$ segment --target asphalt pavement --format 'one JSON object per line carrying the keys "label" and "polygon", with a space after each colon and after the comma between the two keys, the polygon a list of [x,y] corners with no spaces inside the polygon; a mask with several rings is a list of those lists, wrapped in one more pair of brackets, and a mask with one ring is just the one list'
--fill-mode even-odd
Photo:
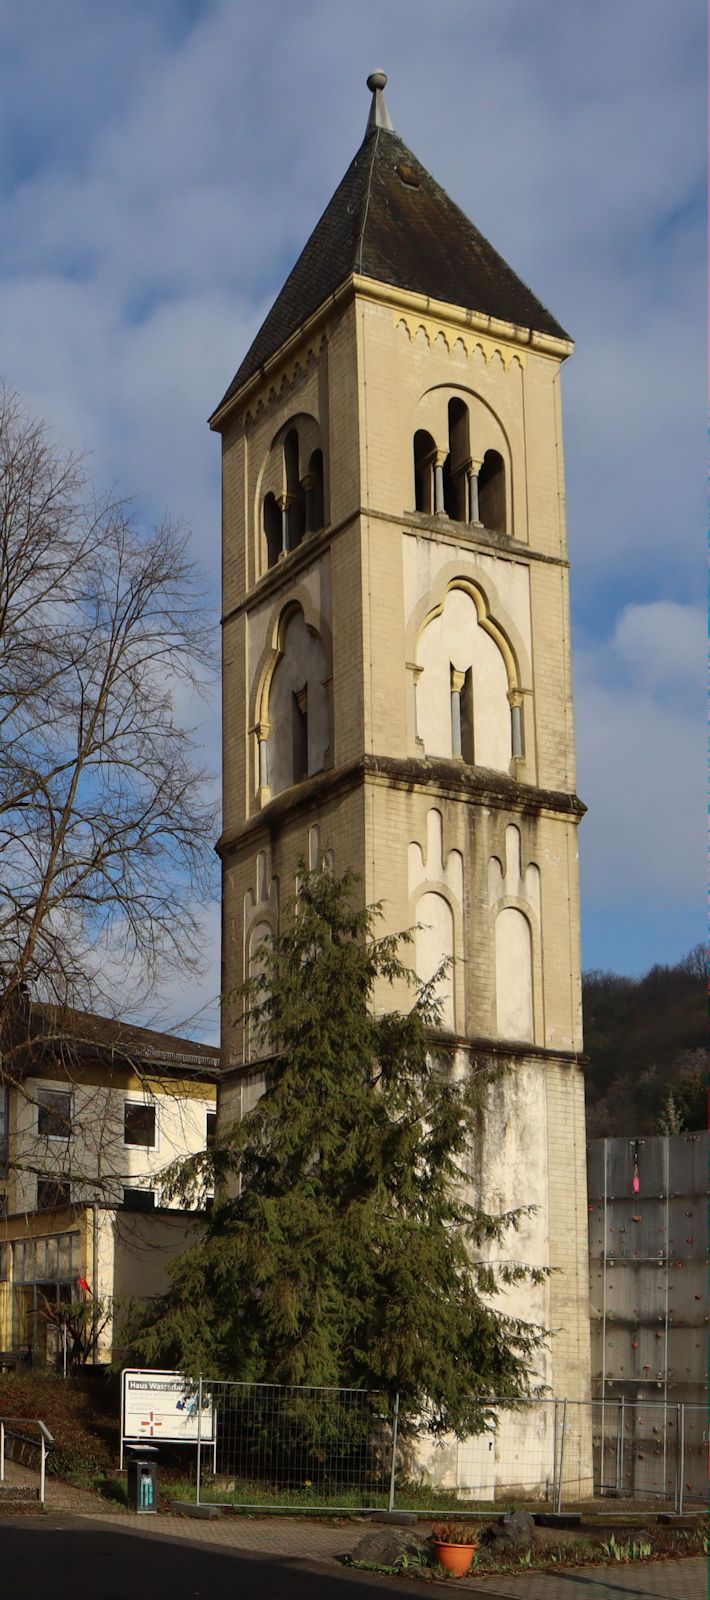
{"label": "asphalt pavement", "polygon": [[[49,1516],[45,1518],[3,1518],[0,1527],[0,1600],[107,1600],[222,1600],[318,1600],[332,1600],[336,1592],[344,1600],[372,1597],[374,1590],[393,1592],[393,1582],[371,1574],[357,1573],[297,1558],[187,1543],[185,1538],[149,1535],[86,1519]],[[394,1587],[395,1595],[425,1597],[423,1586],[401,1580]]]}
{"label": "asphalt pavement", "polygon": [[[221,1526],[206,1524],[172,1533],[134,1522],[52,1514],[42,1518],[4,1517],[0,1522],[0,1600],[123,1600],[255,1600],[369,1600],[376,1593],[424,1599],[451,1592],[451,1585],[388,1577],[340,1568],[329,1558],[238,1547],[239,1532],[232,1528],[229,1546],[216,1542]],[[590,1568],[554,1573],[520,1573],[462,1580],[461,1591],[480,1600],[706,1600],[705,1564],[697,1559],[605,1568]],[[352,1543],[343,1532],[343,1547]]]}

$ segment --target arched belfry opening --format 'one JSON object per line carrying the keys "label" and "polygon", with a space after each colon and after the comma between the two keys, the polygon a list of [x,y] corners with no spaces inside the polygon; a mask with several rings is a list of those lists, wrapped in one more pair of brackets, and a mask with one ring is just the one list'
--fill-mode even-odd
{"label": "arched belfry opening", "polygon": [[478,497],[480,522],[489,530],[505,534],[507,530],[505,466],[502,455],[496,449],[490,449],[485,453],[478,477]]}
{"label": "arched belfry opening", "polygon": [[468,521],[467,469],[470,458],[469,431],[469,414],[467,406],[461,398],[453,397],[448,404],[448,420],[449,452],[443,467],[444,497],[444,506],[446,513],[452,520]]}
{"label": "arched belfry opening", "polygon": [[434,512],[434,474],[437,450],[434,439],[425,429],[415,431],[414,443],[415,510],[431,516]]}
{"label": "arched belfry opening", "polygon": [[305,496],[300,479],[299,456],[299,439],[297,429],[291,428],[284,439],[284,468],[286,483],[286,508],[288,519],[288,551],[297,548],[303,537],[305,526]]}
{"label": "arched belfry opening", "polygon": [[309,460],[307,474],[303,481],[305,496],[305,534],[319,531],[325,524],[324,501],[324,475],[323,452],[320,448],[313,450]]}
{"label": "arched belfry opening", "polygon": [[282,550],[282,513],[273,493],[265,495],[263,511],[263,522],[266,545],[267,564],[269,568],[273,567],[278,560]]}
{"label": "arched belfry opening", "polygon": [[261,568],[271,568],[282,558],[299,548],[305,537],[320,530],[326,523],[324,458],[319,425],[314,416],[303,413],[279,431],[270,448],[262,476],[262,504],[261,523],[264,542],[260,562]]}

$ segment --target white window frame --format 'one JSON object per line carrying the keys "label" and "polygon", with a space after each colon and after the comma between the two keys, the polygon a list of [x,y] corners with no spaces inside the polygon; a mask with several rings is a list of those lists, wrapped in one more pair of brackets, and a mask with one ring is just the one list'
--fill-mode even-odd
{"label": "white window frame", "polygon": [[[36,1106],[37,1114],[37,1137],[65,1144],[74,1137],[75,1103],[72,1089],[58,1088],[47,1083],[36,1086],[37,1102]],[[39,1127],[40,1115],[43,1105],[40,1098],[42,1094],[51,1095],[59,1094],[66,1095],[69,1100],[69,1132],[54,1134],[41,1132]],[[43,1108],[52,1111],[49,1106]]]}
{"label": "white window frame", "polygon": [[[133,1150],[158,1151],[160,1147],[160,1132],[157,1100],[128,1096],[124,1098],[122,1114],[123,1120],[123,1148]],[[140,1107],[142,1109],[152,1109],[154,1114],[154,1143],[150,1145],[126,1140],[126,1108],[130,1106]]]}

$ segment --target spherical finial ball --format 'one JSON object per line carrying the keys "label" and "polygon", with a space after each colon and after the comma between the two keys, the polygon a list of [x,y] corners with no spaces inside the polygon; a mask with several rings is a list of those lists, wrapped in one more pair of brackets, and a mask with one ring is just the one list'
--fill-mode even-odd
{"label": "spherical finial ball", "polygon": [[367,86],[373,94],[376,90],[384,90],[388,80],[387,74],[381,70],[376,70],[369,75],[367,79]]}

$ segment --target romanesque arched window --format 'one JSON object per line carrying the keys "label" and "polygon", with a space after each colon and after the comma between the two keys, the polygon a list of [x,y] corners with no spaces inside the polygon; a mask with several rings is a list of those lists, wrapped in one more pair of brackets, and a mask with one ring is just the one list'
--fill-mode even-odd
{"label": "romanesque arched window", "polygon": [[468,408],[462,399],[454,397],[448,401],[448,424],[449,452],[443,465],[444,510],[450,518],[460,521],[468,521],[468,497],[467,470],[470,457]]}
{"label": "romanesque arched window", "polygon": [[263,537],[264,541],[263,564],[269,568],[300,545],[306,535],[325,525],[324,467],[319,425],[313,417],[304,414],[297,417],[275,437],[266,463],[261,484]]}
{"label": "romanesque arched window", "polygon": [[414,469],[415,491],[415,509],[419,512],[432,515],[434,511],[434,469],[436,458],[436,445],[430,433],[421,429],[414,434]]}
{"label": "romanesque arched window", "polygon": [[317,632],[307,626],[301,609],[294,609],[287,620],[281,639],[281,652],[269,684],[266,720],[269,731],[266,758],[268,788],[272,796],[322,770],[330,748],[330,725],[329,664],[323,643]]}
{"label": "romanesque arched window", "polygon": [[269,568],[275,565],[282,551],[282,513],[272,492],[265,496],[263,508],[263,525],[266,544],[267,564]]}
{"label": "romanesque arched window", "polygon": [[503,533],[507,532],[506,519],[506,498],[505,467],[503,458],[497,450],[486,451],[478,476],[478,494],[479,518],[485,527],[493,531]]}
{"label": "romanesque arched window", "polygon": [[307,476],[303,479],[305,490],[305,533],[316,532],[325,525],[324,506],[324,477],[323,454],[321,449],[315,449],[309,459]]}

